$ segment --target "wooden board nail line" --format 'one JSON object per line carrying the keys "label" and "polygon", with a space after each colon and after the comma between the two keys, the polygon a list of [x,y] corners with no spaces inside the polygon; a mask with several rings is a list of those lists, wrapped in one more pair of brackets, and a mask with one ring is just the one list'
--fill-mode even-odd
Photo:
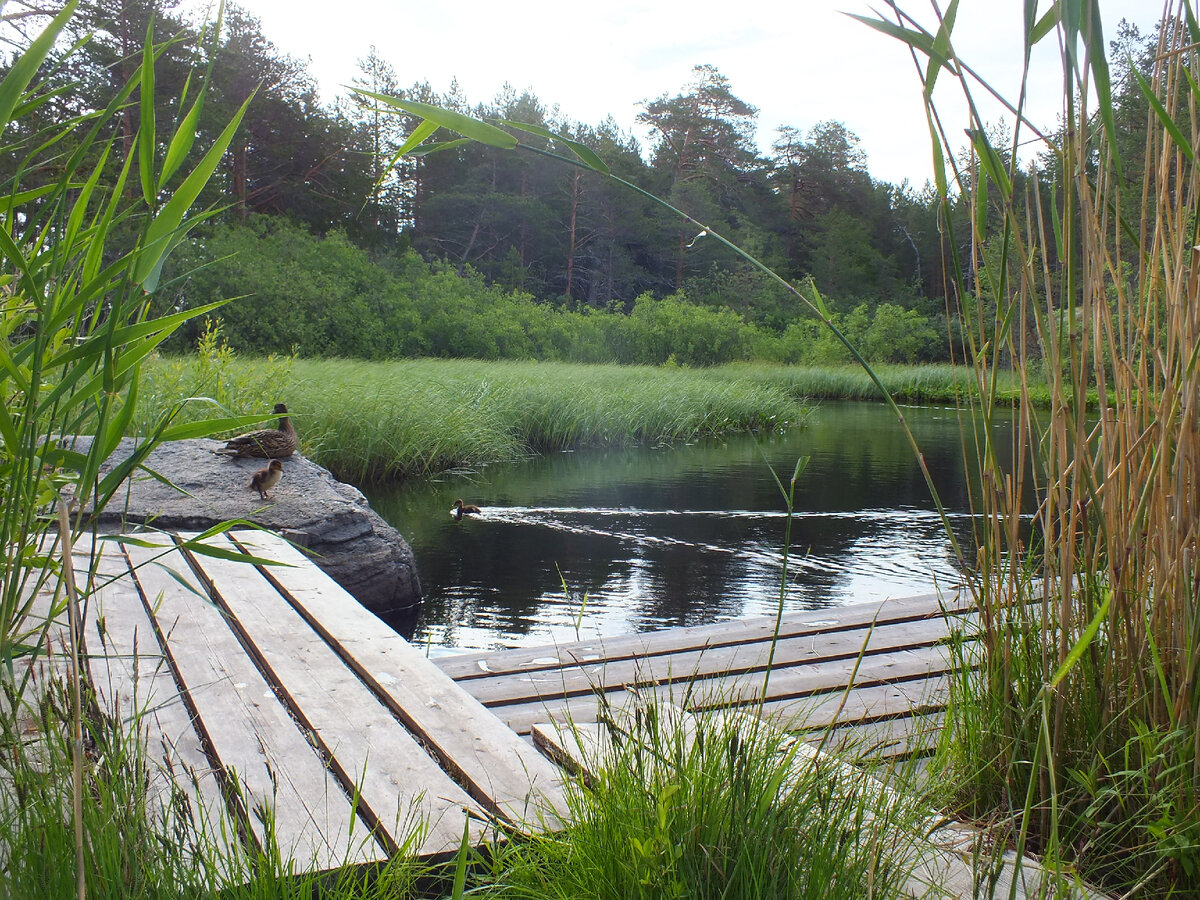
{"label": "wooden board nail line", "polygon": [[[608,663],[641,660],[687,652],[770,643],[773,633],[773,617],[762,617],[752,620],[738,620],[710,625],[670,629],[614,638],[551,644],[544,647],[451,655],[437,660],[438,664],[460,682],[511,674],[551,671],[574,665],[582,668],[602,661]],[[917,607],[905,612],[890,612],[886,603],[870,605],[865,616],[856,606],[829,611],[832,619],[812,620],[813,612],[788,614],[779,635],[779,641],[832,636],[848,632],[869,630],[873,625],[886,626],[919,623],[948,616],[959,617],[974,613],[974,605],[962,596],[940,599],[934,594],[889,601],[902,608]],[[931,608],[928,601],[939,601]]]}
{"label": "wooden board nail line", "polygon": [[[373,839],[389,854],[398,852],[399,846],[380,814],[363,801],[355,775],[342,766],[339,758],[304,712],[302,706],[292,697],[264,654],[246,630],[222,593],[222,589],[208,573],[198,557],[179,536],[174,536],[177,546],[206,590],[210,600],[221,612],[230,628],[281,704],[291,717],[304,740],[311,746],[326,768],[331,772],[354,812],[362,818]],[[271,750],[260,740],[263,756],[268,756]],[[237,565],[254,565],[248,562]]]}
{"label": "wooden board nail line", "polygon": [[[443,702],[451,702],[456,710],[465,701],[475,702],[459,689],[423,656],[419,662],[447,684],[430,685],[428,697],[408,696],[408,688],[386,672],[374,670],[366,661],[362,651],[372,650],[367,639],[356,653],[310,603],[302,601],[288,581],[295,578],[296,572],[285,574],[272,572],[270,567],[258,567],[264,577],[270,581],[308,625],[323,639],[372,691],[427,752],[488,814],[505,821],[518,821],[529,816],[524,801],[510,792],[504,790],[505,800],[497,801],[487,766],[481,767],[472,760],[469,748],[461,756],[451,751],[445,740],[450,734],[432,727],[425,720],[429,714],[439,711]],[[355,603],[347,614],[369,617],[371,624],[386,630],[388,639],[397,642],[396,651],[407,650],[411,656],[412,648],[398,636]],[[261,556],[251,537],[235,536],[233,541],[246,552]],[[403,670],[410,664],[397,660],[396,665]],[[475,718],[476,727],[488,724]],[[518,757],[517,761],[524,766],[527,761]],[[409,676],[418,674],[408,669]]]}

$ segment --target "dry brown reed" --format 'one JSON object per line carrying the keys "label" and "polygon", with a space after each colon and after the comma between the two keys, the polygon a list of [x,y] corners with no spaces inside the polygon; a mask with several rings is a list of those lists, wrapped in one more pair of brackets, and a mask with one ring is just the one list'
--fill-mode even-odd
{"label": "dry brown reed", "polygon": [[[1107,60],[1096,3],[1055,3],[1051,19],[1026,21],[1027,46],[1057,37],[1063,58],[1063,126],[1034,166],[1020,167],[1017,151],[1032,129],[1014,104],[1019,124],[1006,146],[993,146],[973,94],[992,89],[973,77],[952,51],[953,3],[939,33],[923,32],[901,11],[881,28],[906,41],[922,64],[944,52],[948,64],[923,66],[961,84],[970,104],[972,152],[964,161],[934,154],[953,176],[944,206],[948,251],[978,390],[972,398],[982,485],[974,496],[980,549],[972,583],[981,613],[979,651],[957,651],[977,669],[959,677],[944,743],[946,758],[966,780],[958,800],[973,813],[1011,823],[1014,840],[1112,886],[1144,896],[1200,897],[1200,582],[1196,549],[1200,537],[1200,372],[1200,249],[1197,245],[1200,33],[1189,6],[1169,2],[1148,72],[1135,61]],[[1021,393],[1011,448],[992,444],[990,422],[1012,411],[995,386],[1012,369]],[[969,255],[954,256],[955,218],[969,227]],[[931,130],[941,147],[952,145],[930,100]],[[1034,404],[1035,382],[1049,384],[1050,408]],[[1133,126],[1113,113],[1146,109]],[[1089,392],[1102,399],[1098,410],[1088,407]]]}

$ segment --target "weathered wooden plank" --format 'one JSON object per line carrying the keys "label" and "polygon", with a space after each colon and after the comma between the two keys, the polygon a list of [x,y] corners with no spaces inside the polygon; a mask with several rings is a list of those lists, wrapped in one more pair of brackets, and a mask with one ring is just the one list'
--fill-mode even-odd
{"label": "weathered wooden plank", "polygon": [[[754,617],[707,625],[676,628],[539,647],[457,654],[436,659],[436,664],[457,681],[591,664],[604,660],[610,662],[770,641],[775,629],[775,617]],[[868,628],[873,622],[878,626],[941,618],[944,612],[963,613],[973,608],[968,597],[929,594],[820,610],[786,613],[781,622],[780,637],[784,639],[809,635],[827,636],[846,630]]]}
{"label": "weathered wooden plank", "polygon": [[[383,859],[383,854],[356,816],[336,779],[326,768],[228,626],[221,611],[210,600],[182,554],[175,547],[160,549],[128,548],[137,579],[149,602],[156,627],[206,740],[221,765],[226,785],[233,771],[252,804],[273,807],[279,849],[306,869],[311,862],[319,868]],[[189,593],[164,569],[165,565],[200,594]],[[248,817],[260,842],[264,832],[252,810]]]}
{"label": "weathered wooden plank", "polygon": [[[856,687],[874,686],[919,680],[948,671],[950,662],[944,649],[939,646],[874,654],[861,660],[849,658],[773,669],[768,685],[767,703],[807,698],[815,694],[844,690],[853,676]],[[651,684],[641,681],[609,683],[585,691],[577,691],[570,696],[586,699],[601,690],[610,694],[634,685],[666,700],[692,708],[724,706],[756,702],[761,695],[763,676],[761,670],[728,675],[721,673],[691,680],[680,677]],[[493,711],[522,734],[530,722],[529,713],[562,699],[561,681],[557,684],[547,677],[545,683],[532,685],[546,693],[529,697],[530,690],[519,701],[493,706]],[[463,687],[474,687],[472,682],[463,682]]]}
{"label": "weathered wooden plank", "polygon": [[762,715],[786,730],[813,729],[825,728],[835,722],[844,723],[868,721],[908,715],[916,711],[930,711],[942,708],[948,700],[949,686],[947,677],[939,676],[933,678],[882,684],[825,694],[778,701],[770,701],[763,705]]}
{"label": "weathered wooden plank", "polygon": [[[530,734],[532,726],[535,722],[551,721],[565,723],[570,721],[587,722],[595,722],[599,703],[597,698],[591,695],[568,698],[551,699],[495,708],[491,710],[511,729],[519,735],[526,736]],[[624,693],[623,689],[610,692],[607,697],[617,697]]]}
{"label": "weathered wooden plank", "polygon": [[[824,728],[833,723],[835,712],[839,722],[848,723],[908,715],[914,710],[934,710],[944,705],[948,687],[943,677],[894,683],[885,683],[851,689],[842,703],[843,690],[768,702],[763,706],[763,714],[770,721],[786,730]],[[537,701],[493,708],[493,712],[513,730],[522,736],[529,735],[535,722],[595,722],[599,704],[594,694],[569,698],[548,698]],[[615,689],[605,695],[610,702],[624,694],[624,689]]]}
{"label": "weathered wooden plank", "polygon": [[927,755],[936,748],[943,714],[931,714],[918,717],[905,716],[876,721],[843,725],[823,730],[806,731],[800,736],[808,743],[814,746],[824,745],[824,749],[855,762],[877,762]]}
{"label": "weathered wooden plank", "polygon": [[493,812],[516,821],[533,822],[540,817],[565,812],[560,770],[520,738],[415,648],[333,582],[307,577],[304,557],[282,539],[260,532],[241,532],[236,539],[257,556],[291,563],[294,567],[271,567],[268,575],[288,595],[294,607],[389,708],[437,757],[474,799]]}
{"label": "weathered wooden plank", "polygon": [[[429,827],[420,854],[441,854],[455,849],[463,838],[464,810],[472,810],[472,837],[477,843],[485,838],[481,812],[472,799],[443,772],[355,674],[252,565],[195,555],[192,562],[201,569],[270,681],[325,752],[347,790],[356,790],[369,817],[387,838],[393,853],[403,846],[412,823],[410,811],[416,811]],[[310,579],[325,580],[329,577],[310,564],[303,573]],[[223,537],[210,541],[233,551],[235,544]]]}
{"label": "weathered wooden plank", "polygon": [[[853,681],[854,686],[862,687],[921,679],[948,671],[949,662],[944,651],[936,646],[880,654],[858,661],[852,659],[794,666],[771,672],[766,700],[801,697],[843,689]],[[693,709],[719,708],[757,703],[762,693],[763,675],[760,671],[725,677],[717,677],[691,682],[668,683],[639,687],[638,692]]]}
{"label": "weathered wooden plank", "polygon": [[173,788],[185,792],[192,808],[210,834],[237,835],[242,828],[232,820],[213,769],[163,653],[124,554],[114,542],[99,542],[98,581],[104,584],[93,593],[85,609],[84,630],[91,681],[101,703],[127,727],[144,737],[151,770],[150,791],[154,801],[164,807],[170,803]]}
{"label": "weathered wooden plank", "polygon": [[[622,687],[690,680],[714,676],[727,676],[764,670],[770,655],[770,642],[755,642],[641,658],[601,661],[591,665],[475,679],[461,683],[486,706],[497,706],[527,701],[547,696],[566,696],[588,694],[599,688],[610,690]],[[781,640],[776,646],[773,664],[778,672],[797,665],[853,659],[864,653],[864,662],[881,653],[909,648],[923,648],[945,639],[951,631],[945,619],[929,619],[869,629],[852,629],[829,635],[807,635]]]}

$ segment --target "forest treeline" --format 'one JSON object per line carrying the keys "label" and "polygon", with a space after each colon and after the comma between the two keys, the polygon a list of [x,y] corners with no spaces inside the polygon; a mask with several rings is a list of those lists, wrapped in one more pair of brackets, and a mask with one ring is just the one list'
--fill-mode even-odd
{"label": "forest treeline", "polygon": [[[466,142],[417,157],[393,158],[417,121],[353,91],[323,105],[303,63],[275,48],[251,14],[230,4],[218,30],[159,0],[88,0],[73,23],[77,37],[91,36],[85,48],[44,72],[57,93],[21,123],[48,133],[69,116],[105,108],[136,67],[148,32],[158,47],[153,107],[126,102],[113,141],[128,151],[146,114],[164,123],[192,119],[199,147],[251,96],[242,127],[201,199],[219,209],[173,255],[157,302],[184,308],[228,297],[240,298],[221,310],[225,338],[235,350],[381,358],[415,355],[570,359],[701,365],[748,358],[813,363],[843,360],[841,345],[807,319],[795,298],[643,196],[585,171],[529,154],[517,154]],[[486,103],[472,103],[454,83],[442,94],[425,82],[402,88],[389,62],[367,47],[355,87],[444,106],[478,117],[538,126],[591,146],[618,176],[668,201],[745,248],[802,290],[818,289],[848,336],[874,360],[906,362],[949,360],[961,336],[949,324],[942,260],[948,250],[970,262],[973,252],[966,227],[940,227],[937,192],[874,180],[856,136],[842,122],[823,122],[807,131],[783,127],[765,156],[756,145],[757,112],[713,66],[698,65],[689,84],[645,103],[638,119],[651,136],[645,146],[610,119],[588,126],[526,91],[507,89]],[[1139,172],[1138,147],[1145,134],[1146,104],[1127,70],[1149,66],[1151,42],[1123,23],[1115,43],[1118,124],[1128,141],[1129,172]],[[1020,189],[1044,194],[1051,209],[1058,172],[1049,156]],[[137,172],[123,174],[112,164],[104,179],[136,191]],[[198,338],[197,325],[179,335],[177,348]],[[8,174],[24,161],[0,158],[0,173]],[[197,85],[207,77],[210,93],[197,105]],[[37,16],[11,23],[33,28]],[[40,161],[52,178],[55,163]]]}

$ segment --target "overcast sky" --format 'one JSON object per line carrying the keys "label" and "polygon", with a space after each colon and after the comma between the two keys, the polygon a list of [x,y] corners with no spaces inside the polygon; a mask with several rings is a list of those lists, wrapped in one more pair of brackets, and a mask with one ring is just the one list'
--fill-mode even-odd
{"label": "overcast sky", "polygon": [[[519,91],[529,89],[547,106],[557,105],[574,120],[596,125],[609,114],[644,141],[648,133],[634,123],[642,101],[681,92],[696,64],[712,64],[729,79],[735,95],[759,108],[759,148],[767,152],[778,126],[791,125],[805,133],[818,122],[837,119],[860,137],[874,178],[922,185],[932,173],[919,82],[908,54],[899,43],[842,14],[871,14],[864,0],[699,0],[665,3],[648,0],[611,0],[597,5],[554,0],[453,0],[410,2],[378,0],[238,0],[261,20],[265,35],[287,54],[307,60],[327,102],[357,75],[357,63],[371,48],[394,66],[402,88],[423,80],[442,93],[456,77],[471,103],[493,99],[507,81]],[[996,85],[1016,96],[1021,62],[1021,0],[963,0],[954,34],[957,52]],[[1031,96],[1030,108],[1033,119],[1052,128],[1058,111],[1058,49],[1050,39],[1036,61],[1034,82],[1050,89]],[[1107,40],[1115,36],[1117,21],[1126,17],[1148,35],[1162,13],[1161,0],[1100,0]],[[914,0],[908,11],[929,17],[929,3]]]}

